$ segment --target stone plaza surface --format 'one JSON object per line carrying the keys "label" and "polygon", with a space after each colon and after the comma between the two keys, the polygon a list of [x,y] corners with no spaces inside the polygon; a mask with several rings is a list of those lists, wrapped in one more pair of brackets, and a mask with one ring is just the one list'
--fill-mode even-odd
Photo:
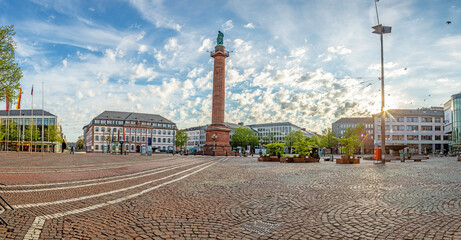
{"label": "stone plaza surface", "polygon": [[8,226],[0,225],[0,239],[219,239],[461,239],[461,163],[452,158],[433,158],[419,162],[392,162],[378,166],[371,161],[363,161],[357,165],[341,165],[330,162],[296,164],[284,164],[273,162],[257,162],[256,158],[157,155],[153,156],[125,156],[86,154],[44,154],[34,154],[0,153],[0,195],[12,204],[14,209],[1,212],[0,216],[8,222]]}

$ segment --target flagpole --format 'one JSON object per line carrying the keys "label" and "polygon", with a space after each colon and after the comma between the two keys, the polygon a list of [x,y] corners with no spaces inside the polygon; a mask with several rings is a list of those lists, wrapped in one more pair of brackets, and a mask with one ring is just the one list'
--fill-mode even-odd
{"label": "flagpole", "polygon": [[31,94],[32,96],[32,103],[31,118],[30,125],[31,123],[30,130],[31,134],[30,143],[29,152],[32,153],[32,144],[33,128],[33,106],[34,108],[33,99],[33,84],[32,86]]}
{"label": "flagpole", "polygon": [[42,82],[42,124],[41,139],[42,141],[41,146],[42,156],[44,153],[44,82]]}
{"label": "flagpole", "polygon": [[9,142],[9,119],[10,115],[9,102],[9,91],[7,88],[6,93],[6,103],[7,119],[7,125],[6,123],[7,128],[6,145],[6,152],[8,152]]}

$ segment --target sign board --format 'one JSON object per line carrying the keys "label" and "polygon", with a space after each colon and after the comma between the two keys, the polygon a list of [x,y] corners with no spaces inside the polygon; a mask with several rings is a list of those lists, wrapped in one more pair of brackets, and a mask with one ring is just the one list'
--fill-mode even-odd
{"label": "sign board", "polygon": [[148,142],[147,151],[147,155],[150,156],[152,155],[152,138],[150,137],[148,137]]}

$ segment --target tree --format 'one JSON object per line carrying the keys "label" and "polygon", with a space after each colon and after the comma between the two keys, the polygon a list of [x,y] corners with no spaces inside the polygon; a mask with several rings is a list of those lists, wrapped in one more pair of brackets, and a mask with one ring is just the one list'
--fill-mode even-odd
{"label": "tree", "polygon": [[254,131],[248,128],[242,126],[238,128],[237,128],[231,138],[231,143],[230,143],[232,147],[241,147],[244,149],[249,145],[253,148],[259,144],[259,142],[258,138],[254,135]]}
{"label": "tree", "polygon": [[266,148],[270,156],[276,156],[281,157],[283,153],[284,155],[285,149],[285,144],[283,143],[272,143],[264,145]]}
{"label": "tree", "polygon": [[287,134],[284,138],[284,141],[287,147],[290,148],[290,154],[292,148],[295,143],[302,141],[305,139],[303,132],[299,130],[297,131],[292,131]]}
{"label": "tree", "polygon": [[294,151],[299,154],[305,156],[309,156],[310,152],[315,144],[315,142],[311,139],[304,139],[304,140],[296,142],[293,146],[294,147]]}
{"label": "tree", "polygon": [[332,150],[336,145],[337,147],[337,140],[335,132],[330,128],[327,128],[322,131],[322,135],[320,138],[320,142],[319,147],[324,148],[329,148],[332,154],[333,151]]}
{"label": "tree", "polygon": [[76,145],[77,149],[83,149],[84,145],[84,141],[83,136],[84,135],[79,136],[77,142],[76,140]]}
{"label": "tree", "polygon": [[16,44],[13,39],[13,37],[15,34],[13,25],[9,26],[1,26],[0,29],[0,101],[5,101],[7,89],[9,93],[10,99],[14,99],[20,87],[20,82],[19,82],[22,77],[22,71],[18,65],[15,61],[15,52],[14,52]]}
{"label": "tree", "polygon": [[341,146],[340,149],[345,155],[350,156],[354,154],[355,153],[355,149],[359,144],[360,143],[357,138],[356,138],[353,136],[348,136],[350,137],[346,137],[339,139],[339,142]]}
{"label": "tree", "polygon": [[[44,133],[45,139],[46,140],[52,142],[62,143],[63,140],[62,140],[60,131],[59,131],[58,127],[54,125],[50,125],[46,131],[45,129],[45,135]],[[82,140],[83,142],[83,137]]]}
{"label": "tree", "polygon": [[183,129],[178,131],[177,131],[175,139],[175,144],[177,148],[182,148],[187,143],[188,137],[188,136],[185,130]]}

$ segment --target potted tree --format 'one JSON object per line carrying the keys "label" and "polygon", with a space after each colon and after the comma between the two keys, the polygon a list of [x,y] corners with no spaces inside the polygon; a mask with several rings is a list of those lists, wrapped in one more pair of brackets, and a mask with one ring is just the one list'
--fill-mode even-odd
{"label": "potted tree", "polygon": [[293,162],[298,163],[302,163],[306,162],[306,156],[308,160],[308,158],[313,145],[313,143],[308,139],[304,139],[304,140],[297,142],[293,145],[294,149],[294,151],[300,155],[298,158],[293,158]]}
{"label": "potted tree", "polygon": [[357,139],[352,136],[351,136],[340,139],[338,139],[341,146],[340,149],[344,154],[340,159],[336,159],[336,163],[339,164],[357,164],[359,163],[359,159],[355,158],[354,154],[356,148],[359,144],[357,140]]}
{"label": "potted tree", "polygon": [[272,143],[264,145],[266,148],[270,157],[271,161],[280,161],[280,157],[284,154],[285,144],[283,143]]}

